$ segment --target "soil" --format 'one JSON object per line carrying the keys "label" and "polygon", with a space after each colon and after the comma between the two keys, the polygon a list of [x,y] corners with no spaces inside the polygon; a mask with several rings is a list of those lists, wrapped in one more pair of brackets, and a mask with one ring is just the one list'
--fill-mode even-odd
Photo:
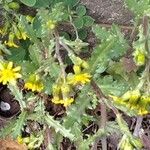
{"label": "soil", "polygon": [[97,23],[103,23],[110,24],[114,23],[122,25],[132,25],[133,15],[126,7],[125,9],[124,0],[81,0],[81,4],[85,5],[86,6],[88,10],[88,14],[94,18]]}

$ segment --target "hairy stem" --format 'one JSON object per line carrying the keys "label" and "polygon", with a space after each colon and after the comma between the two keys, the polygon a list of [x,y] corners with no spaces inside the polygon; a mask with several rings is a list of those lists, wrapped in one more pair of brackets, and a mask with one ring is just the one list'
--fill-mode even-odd
{"label": "hairy stem", "polygon": [[[102,100],[101,103],[101,121],[99,121],[99,127],[103,129],[105,129],[107,120],[107,115],[106,106],[103,99],[104,99],[104,96],[101,90],[99,94],[98,93],[99,97],[98,98]],[[107,141],[106,137],[103,137],[101,141],[102,143],[102,150],[107,150]],[[91,84],[93,88],[94,91],[96,87],[97,89],[97,86],[93,80],[91,83]],[[93,150],[94,150],[97,145],[97,142],[100,140],[97,139],[94,144],[93,146]]]}
{"label": "hairy stem", "polygon": [[57,30],[55,33],[56,45],[55,50],[57,51],[55,51],[57,59],[58,59],[61,69],[61,71],[63,76],[64,82],[66,80],[66,76],[65,67],[62,59],[60,54],[60,50],[59,37]]}
{"label": "hairy stem", "polygon": [[140,129],[142,124],[143,118],[144,117],[140,116],[138,117],[137,118],[136,124],[133,134],[134,136],[139,137],[139,135]]}

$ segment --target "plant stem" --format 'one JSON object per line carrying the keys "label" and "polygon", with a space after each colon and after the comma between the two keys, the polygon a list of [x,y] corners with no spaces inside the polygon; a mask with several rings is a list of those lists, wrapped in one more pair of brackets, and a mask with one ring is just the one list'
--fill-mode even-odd
{"label": "plant stem", "polygon": [[[100,96],[98,98],[102,100],[101,103],[101,121],[99,121],[99,126],[101,129],[105,129],[107,120],[107,115],[106,106],[103,99],[104,99],[104,96],[101,90],[98,95]],[[107,142],[106,137],[104,137],[101,139],[102,145],[102,150],[107,150]],[[97,86],[95,82],[93,81],[91,81],[91,84],[94,90],[96,90],[94,89],[98,87]],[[93,150],[94,150],[94,149],[97,145],[98,140],[99,142],[98,138],[95,142],[95,144],[93,146]]]}
{"label": "plant stem", "polygon": [[64,81],[65,83],[66,77],[65,67],[63,61],[60,54],[60,50],[59,37],[57,30],[55,33],[56,45],[55,49],[56,51],[56,56],[59,62],[61,69]]}
{"label": "plant stem", "polygon": [[134,136],[139,137],[139,132],[142,124],[143,118],[144,117],[141,116],[137,117],[136,125],[133,133]]}

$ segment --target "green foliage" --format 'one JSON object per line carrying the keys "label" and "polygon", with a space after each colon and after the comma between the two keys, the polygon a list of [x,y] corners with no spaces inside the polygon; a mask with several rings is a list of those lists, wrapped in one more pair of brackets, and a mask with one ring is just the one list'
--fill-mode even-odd
{"label": "green foliage", "polygon": [[80,143],[79,148],[80,149],[90,150],[89,149],[89,145],[90,147],[93,143],[93,141],[96,141],[98,139],[102,138],[104,136],[109,136],[115,133],[115,134],[119,135],[121,133],[117,132],[119,130],[119,126],[114,122],[108,122],[104,130],[103,128],[97,129],[99,130],[92,135],[88,135],[88,137],[85,141],[85,139]]}
{"label": "green foliage", "polygon": [[20,91],[18,87],[10,84],[11,85],[8,85],[9,88],[12,94],[19,103],[22,111],[23,111],[24,108],[26,108],[26,104],[23,97],[22,91]]}
{"label": "green foliage", "polygon": [[86,13],[86,7],[82,5],[79,5],[76,9],[76,13],[80,16],[84,16]]}
{"label": "green foliage", "polygon": [[30,7],[35,5],[36,1],[37,0],[20,0],[22,3],[28,6],[30,6]]}
{"label": "green foliage", "polygon": [[[144,22],[144,26],[139,25],[139,18],[149,14],[149,0],[125,0],[126,5],[135,13],[135,20],[134,25],[138,26],[139,34],[135,37],[133,42],[126,40],[119,26],[113,24],[111,28],[107,29],[94,23],[94,19],[87,15],[87,10],[85,6],[81,4],[79,0],[44,0],[24,0],[16,1],[8,0],[6,1],[0,1],[1,6],[4,8],[2,14],[5,19],[4,27],[0,27],[0,34],[3,38],[0,42],[0,81],[3,85],[7,80],[7,86],[14,98],[20,104],[20,111],[17,118],[13,118],[12,122],[0,131],[0,136],[4,138],[9,135],[15,138],[22,135],[26,126],[30,127],[31,122],[37,125],[38,129],[30,129],[30,142],[26,143],[29,149],[38,149],[42,143],[47,143],[47,149],[62,149],[63,141],[66,138],[78,149],[88,150],[97,139],[110,136],[114,133],[117,134],[126,145],[137,149],[141,149],[141,144],[138,139],[134,137],[130,131],[127,123],[122,118],[120,113],[124,112],[124,115],[137,116],[137,112],[129,109],[129,107],[123,105],[120,100],[117,104],[113,101],[113,97],[118,98],[128,91],[136,89],[140,90],[143,96],[149,99],[149,58],[148,54],[149,40],[149,30],[144,28],[150,24]],[[139,52],[144,51],[144,60],[142,66],[136,66],[130,69],[130,66],[138,64],[127,64],[123,61],[127,56],[127,52],[130,53],[129,48]],[[101,101],[107,106],[107,110],[115,113],[116,117],[116,121],[112,122],[107,121],[103,128],[100,124],[106,119],[101,114],[100,118],[96,113],[97,109],[102,106]],[[91,28],[97,39],[95,40],[97,45],[92,49],[92,53],[87,51],[92,47],[88,41],[87,35],[91,32]],[[99,126],[98,130],[89,133],[83,132],[84,128],[88,129],[91,122]],[[32,11],[36,10],[35,14],[30,14],[22,13],[22,6],[26,8],[27,5]],[[134,54],[134,61],[141,60],[141,55],[136,53],[136,59]],[[140,108],[143,113],[149,113],[144,110],[145,100]],[[10,2],[16,2],[16,10],[10,4]],[[19,84],[13,85],[9,83],[13,79]],[[86,52],[91,53],[90,57],[86,57]],[[133,59],[129,55],[128,60]],[[10,60],[15,66],[11,66]],[[5,69],[5,63],[9,65]],[[95,82],[97,87],[92,84]],[[131,95],[132,98],[137,95]],[[21,66],[21,70],[17,66]]]}
{"label": "green foliage", "polygon": [[78,98],[75,105],[69,108],[69,110],[68,110],[66,118],[64,118],[64,124],[67,128],[71,128],[72,127],[74,123],[80,123],[78,124],[82,123],[82,117],[84,117],[83,114],[85,114],[85,109],[89,107],[90,107],[90,98],[89,96],[84,94],[84,93],[88,93],[88,92],[90,88],[91,87],[88,86],[84,87],[82,91],[78,97]]}
{"label": "green foliage", "polygon": [[44,118],[43,117],[45,114],[44,104],[42,100],[40,98],[33,96],[35,97],[31,96],[28,98],[28,103],[32,102],[31,103],[34,101],[36,104],[34,111],[34,112],[28,115],[27,120],[33,120],[37,122],[42,124],[44,122]]}
{"label": "green foliage", "polygon": [[74,21],[74,25],[75,25],[77,29],[79,29],[83,28],[84,22],[83,23],[83,18],[76,18]]}
{"label": "green foliage", "polygon": [[26,50],[24,48],[20,47],[18,48],[12,48],[10,49],[11,53],[11,55],[8,55],[7,58],[8,60],[17,62],[18,63],[23,60],[27,58],[25,58],[26,54]]}
{"label": "green foliage", "polygon": [[13,129],[12,128],[13,132],[12,134],[14,138],[17,138],[17,136],[21,135],[22,130],[24,125],[25,125],[27,116],[27,112],[26,111],[22,111],[17,120]]}
{"label": "green foliage", "polygon": [[92,69],[90,70],[91,72],[92,73],[96,71],[97,73],[101,73],[105,71],[108,66],[108,62],[112,59],[115,59],[120,57],[124,55],[128,47],[128,45],[126,41],[120,31],[118,27],[114,25],[112,27],[110,31],[107,31],[103,29],[97,25],[96,24],[93,28],[93,32],[97,35],[96,36],[102,40],[102,44],[101,44],[98,46],[97,46],[92,55],[92,56],[89,61],[90,65],[90,66]]}
{"label": "green foliage", "polygon": [[52,0],[44,0],[44,3],[43,0],[36,0],[36,2],[34,6],[34,8],[48,7],[52,2]]}
{"label": "green foliage", "polygon": [[55,129],[56,133],[59,132],[65,137],[67,137],[71,140],[74,140],[74,136],[71,132],[70,134],[70,131],[66,129],[57,121],[53,119],[54,118],[48,115],[50,114],[46,114],[45,119],[45,120],[49,127],[53,127]]}
{"label": "green foliage", "polygon": [[1,138],[5,138],[6,137],[12,133],[12,130],[15,126],[16,120],[14,119],[12,119],[11,122],[10,122],[6,125],[4,126],[6,127],[1,128],[0,132],[0,136]]}
{"label": "green foliage", "polygon": [[125,0],[125,3],[130,10],[134,13],[136,17],[141,17],[147,14],[148,12],[149,14],[150,6],[149,0]]}
{"label": "green foliage", "polygon": [[22,111],[20,115],[18,116],[17,120],[14,119],[9,122],[5,127],[0,130],[0,137],[3,138],[7,137],[9,134],[9,136],[12,135],[14,139],[15,138],[16,140],[17,136],[18,136],[20,135],[23,130],[22,131],[24,124],[25,126],[27,116],[27,112],[26,111]]}
{"label": "green foliage", "polygon": [[129,87],[127,83],[126,84],[125,80],[121,79],[122,80],[114,80],[112,76],[111,75],[107,75],[103,77],[101,76],[96,80],[97,84],[101,86],[100,87],[104,93],[113,95],[117,95],[118,96],[122,94],[129,89]]}
{"label": "green foliage", "polygon": [[92,26],[94,22],[94,19],[91,17],[86,15],[86,10],[85,6],[81,5],[80,5],[76,8],[76,12],[77,16],[74,17],[73,22],[77,29],[80,29]]}

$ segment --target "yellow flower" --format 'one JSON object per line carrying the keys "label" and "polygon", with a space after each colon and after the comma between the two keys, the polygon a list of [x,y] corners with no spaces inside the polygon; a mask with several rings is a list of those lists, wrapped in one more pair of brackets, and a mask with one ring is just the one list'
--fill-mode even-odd
{"label": "yellow flower", "polygon": [[136,109],[138,110],[138,114],[141,115],[145,115],[149,113],[148,106],[149,108],[150,97],[146,95],[142,95],[139,101]]}
{"label": "yellow flower", "polygon": [[130,109],[130,110],[134,110],[138,115],[145,115],[149,113],[148,107],[150,103],[150,97],[146,95],[142,95],[141,97],[141,94],[139,90],[134,90],[132,91],[127,91],[123,96],[119,97],[110,95],[110,96],[114,101],[117,104],[121,104]]}
{"label": "yellow flower", "polygon": [[19,135],[17,138],[17,142],[20,144],[23,144],[23,138]]}
{"label": "yellow flower", "polygon": [[54,96],[52,100],[53,103],[56,104],[62,104],[66,107],[71,105],[74,101],[74,99],[72,98],[59,99],[59,97],[58,96]]}
{"label": "yellow flower", "polygon": [[5,41],[4,44],[10,47],[14,47],[18,48],[19,46],[14,43],[14,41],[7,41],[9,42]]}
{"label": "yellow flower", "polygon": [[83,61],[81,65],[84,69],[89,69],[89,64],[85,61]]}
{"label": "yellow flower", "polygon": [[91,75],[87,73],[79,73],[81,74],[76,74],[68,76],[67,80],[68,78],[68,83],[73,85],[82,84],[83,85],[90,82]]}
{"label": "yellow flower", "polygon": [[56,22],[52,20],[50,20],[46,23],[46,27],[52,30],[55,28],[56,24]]}
{"label": "yellow flower", "polygon": [[68,84],[64,84],[61,86],[61,90],[62,94],[68,94],[70,91],[71,90],[69,85]]}
{"label": "yellow flower", "polygon": [[35,91],[39,92],[42,91],[43,87],[44,88],[43,84],[40,80],[39,76],[37,75],[32,75],[28,78],[30,79],[26,82],[24,87],[26,87],[24,88],[30,90],[34,92]]}
{"label": "yellow flower", "polygon": [[28,15],[27,14],[26,19],[29,23],[33,23],[34,17],[32,16]]}
{"label": "yellow flower", "polygon": [[13,33],[9,33],[9,37],[8,42],[6,41],[5,40],[4,44],[10,47],[14,47],[18,48],[19,46],[14,43],[14,41],[15,35]]}
{"label": "yellow flower", "polygon": [[144,107],[143,109],[142,106],[139,108],[138,109],[138,115],[142,115],[140,116],[148,114],[149,113],[148,110],[147,111]]}
{"label": "yellow flower", "polygon": [[78,65],[74,65],[73,68],[75,74],[79,74],[81,71],[81,67]]}
{"label": "yellow flower", "polygon": [[110,95],[109,95],[114,101],[117,105],[118,104],[125,105],[126,104],[124,100],[121,98],[116,96]]}
{"label": "yellow flower", "polygon": [[139,66],[141,66],[145,64],[146,60],[146,52],[144,50],[140,49],[136,49],[134,53],[133,54],[135,63]]}
{"label": "yellow flower", "polygon": [[71,105],[74,101],[74,99],[72,98],[65,98],[67,99],[63,100],[63,105],[66,107]]}
{"label": "yellow flower", "polygon": [[13,68],[13,62],[8,62],[10,63],[0,63],[0,82],[4,85],[6,85],[8,83],[15,84],[16,83],[16,79],[21,78],[22,77],[20,73],[17,72],[21,70],[21,67],[20,66]]}
{"label": "yellow flower", "polygon": [[61,86],[56,84],[54,84],[52,88],[53,90],[53,95],[59,95],[61,88]]}
{"label": "yellow flower", "polygon": [[63,104],[63,100],[60,100],[58,96],[54,96],[52,100],[53,103],[56,104]]}
{"label": "yellow flower", "polygon": [[16,35],[16,37],[20,40],[21,39],[26,40],[28,37],[26,33],[26,32],[21,31],[17,31],[15,35]]}
{"label": "yellow flower", "polygon": [[28,36],[26,32],[21,32],[22,39],[25,40],[29,37]]}

